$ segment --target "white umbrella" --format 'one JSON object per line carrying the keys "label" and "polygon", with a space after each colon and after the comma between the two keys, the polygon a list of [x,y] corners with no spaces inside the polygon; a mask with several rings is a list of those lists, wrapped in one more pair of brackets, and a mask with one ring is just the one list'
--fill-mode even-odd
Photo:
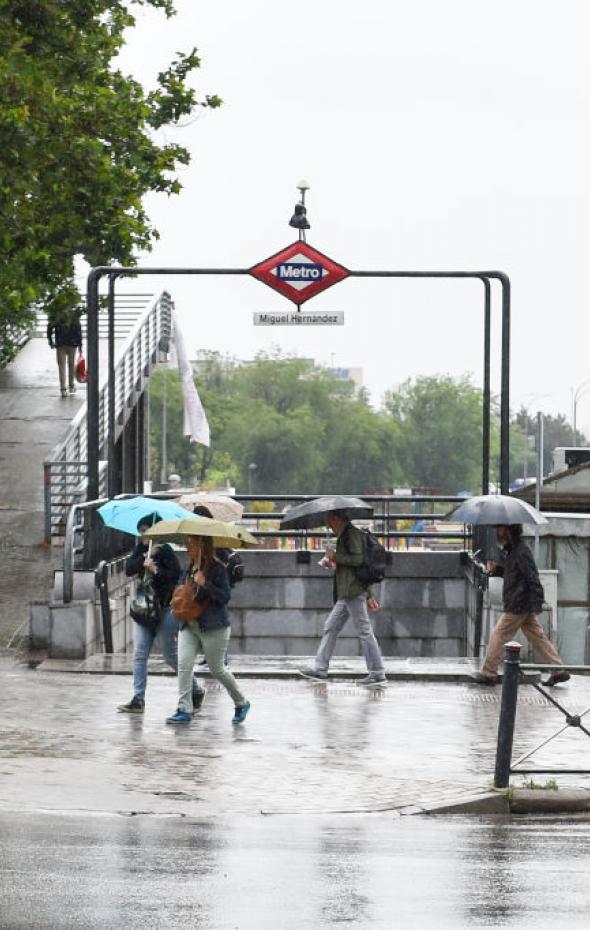
{"label": "white umbrella", "polygon": [[476,525],[512,525],[530,523],[537,525],[544,525],[549,522],[544,515],[527,503],[517,498],[504,495],[483,495],[469,498],[445,517],[449,520]]}
{"label": "white umbrella", "polygon": [[244,510],[244,506],[227,495],[204,492],[195,492],[193,493],[184,493],[177,501],[180,506],[192,512],[195,506],[206,506],[211,513],[213,518],[220,521],[230,523],[234,522],[240,519]]}

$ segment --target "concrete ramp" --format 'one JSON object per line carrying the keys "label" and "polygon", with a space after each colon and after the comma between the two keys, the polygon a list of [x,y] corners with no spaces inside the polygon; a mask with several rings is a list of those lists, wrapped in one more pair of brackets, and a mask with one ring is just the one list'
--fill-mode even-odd
{"label": "concrete ramp", "polygon": [[0,574],[0,644],[6,645],[17,628],[27,620],[29,600],[46,597],[50,587],[55,558],[59,558],[59,550],[53,554],[43,545],[43,463],[85,400],[85,392],[83,388],[74,396],[61,398],[55,353],[42,338],[35,337],[29,340],[14,361],[0,372],[0,540],[3,568]]}
{"label": "concrete ramp", "polygon": [[[17,629],[28,621],[28,605],[31,600],[47,600],[53,585],[53,572],[62,562],[62,548],[49,549],[44,542],[44,498],[43,465],[54,449],[66,436],[72,421],[86,400],[86,387],[80,384],[76,395],[61,398],[55,350],[50,348],[45,337],[46,321],[40,317],[36,332],[21,350],[15,360],[0,372],[0,551],[2,555],[2,570],[0,574],[0,646],[8,643]],[[153,297],[143,295],[122,296],[116,305],[116,353],[121,349],[137,321],[145,312]],[[101,315],[99,351],[102,377],[107,367],[107,346],[105,321]]]}

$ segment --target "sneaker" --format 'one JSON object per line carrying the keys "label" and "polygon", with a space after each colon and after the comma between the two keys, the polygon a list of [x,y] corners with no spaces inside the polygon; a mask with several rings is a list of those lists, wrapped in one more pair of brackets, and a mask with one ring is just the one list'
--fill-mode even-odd
{"label": "sneaker", "polygon": [[472,681],[478,684],[486,686],[494,686],[501,683],[501,679],[498,675],[492,676],[486,675],[481,672],[475,672],[472,677]]}
{"label": "sneaker", "polygon": [[61,392],[61,396],[62,398],[66,398],[68,395],[68,393],[66,389],[62,389]]}
{"label": "sneaker", "polygon": [[193,711],[196,712],[200,710],[202,706],[205,699],[206,693],[205,689],[201,689],[197,692],[193,693]]}
{"label": "sneaker", "polygon": [[557,671],[551,673],[548,677],[541,682],[544,686],[549,687],[553,687],[558,684],[567,682],[571,678],[570,674],[566,671]]}
{"label": "sneaker", "polygon": [[69,387],[69,394],[72,395],[76,394],[77,390],[77,389],[75,384]]}
{"label": "sneaker", "polygon": [[387,685],[387,680],[384,673],[370,673],[364,678],[356,682],[356,686],[369,687],[375,687]]}
{"label": "sneaker", "polygon": [[240,706],[236,705],[235,710],[234,716],[232,719],[232,724],[238,724],[242,723],[245,719],[251,707],[250,702],[246,701],[246,703]]}
{"label": "sneaker", "polygon": [[303,667],[297,669],[298,673],[304,678],[313,680],[326,681],[328,678],[328,672],[319,670],[309,667]]}
{"label": "sneaker", "polygon": [[131,701],[125,704],[118,705],[118,711],[120,712],[134,714],[140,714],[144,713],[145,705],[144,701],[134,696]]}
{"label": "sneaker", "polygon": [[178,709],[175,713],[166,719],[166,724],[187,724],[191,722],[192,718],[191,714]]}

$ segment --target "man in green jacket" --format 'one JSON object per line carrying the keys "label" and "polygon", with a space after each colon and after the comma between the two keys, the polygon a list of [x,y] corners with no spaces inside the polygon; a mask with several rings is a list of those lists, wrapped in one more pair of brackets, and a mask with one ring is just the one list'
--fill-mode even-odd
{"label": "man in green jacket", "polygon": [[357,569],[362,565],[364,556],[363,532],[352,524],[345,510],[327,512],[326,524],[337,537],[336,548],[327,547],[325,556],[327,567],[335,568],[334,585],[334,606],[326,621],[322,638],[313,668],[299,669],[302,676],[316,680],[327,680],[330,661],[335,647],[337,638],[350,617],[360,641],[361,649],[367,665],[368,675],[357,683],[369,687],[386,683],[381,653],[369,619],[367,605],[373,600],[370,590],[357,579]]}

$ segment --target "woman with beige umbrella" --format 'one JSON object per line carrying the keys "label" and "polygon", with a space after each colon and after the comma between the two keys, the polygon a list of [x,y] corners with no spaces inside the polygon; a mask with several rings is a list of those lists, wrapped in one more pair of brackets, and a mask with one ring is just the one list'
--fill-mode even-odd
{"label": "woman with beige umbrella", "polygon": [[192,682],[195,659],[200,652],[204,654],[211,673],[228,692],[234,703],[235,709],[232,723],[239,724],[244,721],[250,709],[250,703],[240,689],[233,674],[224,664],[224,657],[231,632],[227,608],[231,591],[226,568],[215,552],[216,548],[256,545],[256,541],[247,530],[203,517],[192,516],[182,520],[162,521],[147,534],[165,540],[186,542],[190,563],[182,584],[174,592],[171,609],[181,625],[178,640],[178,683],[179,695],[177,711],[166,720],[170,725],[191,723],[193,713]]}

